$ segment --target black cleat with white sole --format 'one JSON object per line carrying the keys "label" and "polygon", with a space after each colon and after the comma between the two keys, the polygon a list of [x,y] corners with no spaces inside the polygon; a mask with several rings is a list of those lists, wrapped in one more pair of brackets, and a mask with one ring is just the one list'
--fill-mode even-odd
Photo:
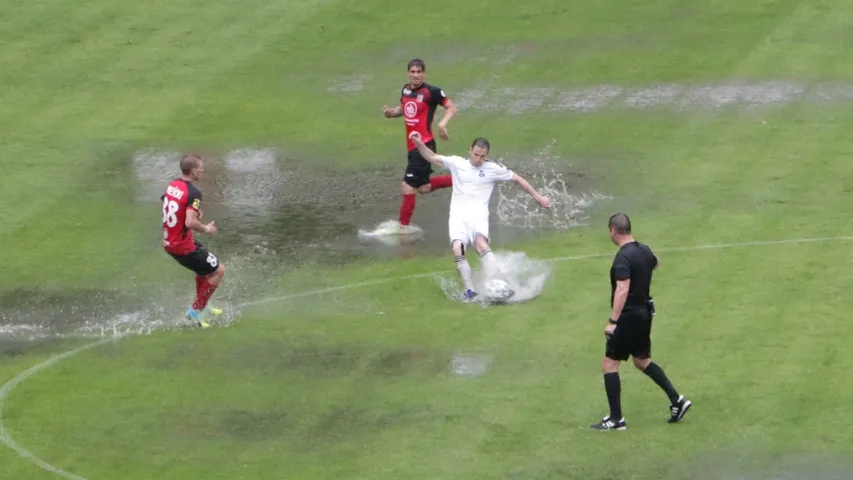
{"label": "black cleat with white sole", "polygon": [[679,398],[677,402],[671,405],[671,416],[668,420],[668,423],[676,423],[680,421],[693,403],[682,395]]}
{"label": "black cleat with white sole", "polygon": [[614,421],[610,419],[610,416],[606,416],[598,423],[592,425],[589,427],[593,430],[605,431],[610,430],[623,431],[627,429],[627,425],[623,417],[620,421]]}

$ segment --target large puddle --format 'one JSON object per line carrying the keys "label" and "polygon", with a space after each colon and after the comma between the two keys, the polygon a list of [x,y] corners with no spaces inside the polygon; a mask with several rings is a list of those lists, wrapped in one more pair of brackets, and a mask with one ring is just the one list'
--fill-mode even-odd
{"label": "large puddle", "polygon": [[[401,243],[359,240],[358,232],[397,218],[400,201],[400,183],[403,167],[362,170],[342,170],[326,171],[305,166],[307,162],[289,158],[273,149],[237,149],[219,157],[207,156],[206,177],[200,184],[204,197],[205,220],[215,220],[220,230],[216,240],[207,242],[221,250],[238,251],[261,249],[272,254],[276,262],[296,266],[305,261],[340,264],[352,259],[405,254],[434,255],[447,251],[447,224],[450,190],[446,189],[418,197],[413,221],[423,232]],[[495,244],[508,243],[543,233],[569,229],[584,224],[588,210],[594,203],[608,197],[592,190],[582,173],[574,172],[551,153],[550,146],[512,163],[525,165],[523,174],[555,203],[551,211],[540,210],[515,184],[500,185],[492,199],[492,234]],[[133,161],[140,182],[138,197],[139,202],[155,202],[167,182],[176,175],[178,153],[152,150],[138,153]]]}
{"label": "large puddle", "polygon": [[[358,230],[373,229],[380,224],[397,218],[400,199],[400,179],[404,166],[356,170],[324,169],[313,167],[305,160],[292,158],[276,149],[246,148],[220,153],[205,153],[205,178],[198,184],[204,195],[204,221],[215,220],[220,232],[215,238],[200,238],[229,265],[229,278],[213,300],[230,306],[257,299],[260,284],[273,281],[280,272],[308,263],[316,266],[345,264],[358,259],[399,258],[421,255],[448,255],[447,223],[450,195],[449,188],[418,198],[413,221],[423,232],[417,236],[385,238],[391,241],[367,241],[359,238]],[[95,291],[71,291],[49,294],[35,290],[6,292],[0,317],[0,356],[14,341],[77,336],[98,337],[148,333],[153,330],[179,326],[187,297],[171,291],[145,292],[130,296],[106,289]],[[492,236],[496,246],[555,231],[564,231],[584,224],[589,207],[608,196],[597,193],[584,174],[573,171],[547,147],[524,158],[505,160],[510,165],[524,165],[523,174],[555,203],[552,211],[542,211],[514,184],[501,185],[493,195]],[[137,151],[131,160],[137,185],[136,200],[142,208],[159,209],[159,198],[166,184],[178,175],[179,152],[152,149]],[[225,324],[238,317],[239,307],[226,312]]]}

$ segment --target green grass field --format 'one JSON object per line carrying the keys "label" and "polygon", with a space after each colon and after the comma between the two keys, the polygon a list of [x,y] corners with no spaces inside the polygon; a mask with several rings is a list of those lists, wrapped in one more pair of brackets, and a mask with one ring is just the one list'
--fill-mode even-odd
{"label": "green grass field", "polygon": [[[0,201],[0,384],[18,379],[0,391],[0,439],[22,448],[0,448],[0,479],[172,479],[681,479],[850,478],[852,390],[846,381],[853,357],[845,344],[853,329],[846,316],[853,281],[848,260],[853,162],[853,64],[849,60],[853,4],[839,0],[720,0],[623,2],[544,0],[530,4],[473,0],[410,5],[382,0],[332,0],[77,2],[8,0],[1,23]],[[449,302],[428,273],[454,269],[444,238],[448,193],[419,198],[414,222],[431,227],[429,241],[409,255],[373,255],[340,247],[356,240],[356,229],[396,217],[403,164],[403,124],[382,118],[381,106],[395,102],[411,57],[425,59],[429,82],[439,85],[462,107],[439,151],[463,154],[471,138],[485,134],[504,163],[524,174],[528,159],[550,144],[559,169],[584,178],[577,188],[610,196],[589,209],[588,227],[494,238],[495,247],[543,259],[559,257],[543,295],[527,303],[493,308]],[[209,155],[205,215],[218,223],[221,236],[201,239],[230,267],[218,299],[240,313],[228,327],[199,330],[157,329],[97,345],[20,378],[19,373],[97,339],[105,318],[141,308],[179,317],[191,300],[193,277],[161,252],[159,191],[165,184],[139,174],[157,161],[140,153],[191,150]],[[694,405],[682,424],[668,425],[668,400],[646,376],[623,365],[623,409],[630,428],[625,432],[593,433],[587,427],[608,412],[600,368],[609,295],[608,271],[614,250],[605,221],[615,210],[631,214],[637,238],[657,249],[661,264],[652,287],[658,309],[653,337],[655,359]],[[270,166],[285,179],[257,216],[243,217],[238,202],[257,185],[232,172],[229,154],[242,149],[277,151]],[[453,374],[451,360],[460,353],[488,357],[488,369],[477,378]],[[37,329],[88,334],[33,340],[21,334],[35,322]]]}

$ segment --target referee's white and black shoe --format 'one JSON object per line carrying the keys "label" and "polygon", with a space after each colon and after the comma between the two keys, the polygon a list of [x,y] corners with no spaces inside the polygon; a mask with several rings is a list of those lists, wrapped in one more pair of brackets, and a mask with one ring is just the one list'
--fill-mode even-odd
{"label": "referee's white and black shoe", "polygon": [[606,430],[612,430],[623,431],[627,429],[627,426],[624,417],[618,421],[611,420],[609,415],[601,419],[601,422],[591,425],[590,429],[603,431]]}
{"label": "referee's white and black shoe", "polygon": [[670,408],[671,410],[671,416],[668,421],[668,423],[676,423],[680,421],[691,406],[692,402],[681,395],[676,403],[672,404]]}

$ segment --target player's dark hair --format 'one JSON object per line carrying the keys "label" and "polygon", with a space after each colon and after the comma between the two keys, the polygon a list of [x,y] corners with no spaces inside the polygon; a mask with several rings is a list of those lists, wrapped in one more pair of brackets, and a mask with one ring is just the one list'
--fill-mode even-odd
{"label": "player's dark hair", "polygon": [[631,233],[631,223],[629,218],[626,214],[622,213],[616,213],[611,216],[609,220],[608,227],[613,229],[616,233],[626,235]]}
{"label": "player's dark hair", "polygon": [[183,174],[190,174],[194,168],[198,165],[198,162],[202,159],[198,156],[193,154],[186,154],[181,157],[180,163],[180,169]]}
{"label": "player's dark hair", "polygon": [[481,137],[477,137],[472,143],[471,148],[478,147],[484,148],[488,151],[490,151],[490,145],[489,141],[485,138]]}
{"label": "player's dark hair", "polygon": [[415,66],[420,68],[425,73],[426,69],[424,61],[418,58],[414,59],[410,60],[407,67],[407,71],[411,69],[411,68]]}

